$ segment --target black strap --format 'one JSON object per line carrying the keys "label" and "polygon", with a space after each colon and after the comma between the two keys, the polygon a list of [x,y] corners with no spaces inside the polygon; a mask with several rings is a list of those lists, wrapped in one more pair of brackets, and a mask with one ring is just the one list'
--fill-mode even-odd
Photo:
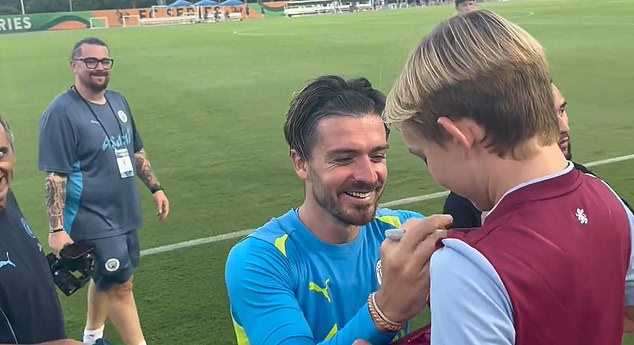
{"label": "black strap", "polygon": [[[110,138],[110,136],[105,127],[98,117],[93,109],[90,105],[88,101],[80,94],[74,85],[70,87],[84,103],[88,108],[95,119],[97,121],[108,138]],[[121,136],[123,137],[124,135],[123,130],[115,112],[111,104],[106,96],[104,95],[106,102],[111,111],[120,130]]]}

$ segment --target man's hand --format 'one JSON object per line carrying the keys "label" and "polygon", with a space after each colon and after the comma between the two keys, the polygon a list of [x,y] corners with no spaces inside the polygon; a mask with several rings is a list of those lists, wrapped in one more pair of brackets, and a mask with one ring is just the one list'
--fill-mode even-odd
{"label": "man's hand", "polygon": [[425,306],[430,284],[429,271],[429,261],[436,248],[436,242],[440,239],[445,237],[446,233],[445,229],[452,223],[452,217],[448,215],[434,215],[424,219],[410,219],[400,227],[406,231],[400,241],[396,241],[388,239],[383,242],[381,250],[382,258],[382,285],[376,295],[376,303],[389,320],[400,323],[407,321],[419,313]]}
{"label": "man's hand", "polygon": [[73,241],[68,234],[64,231],[57,231],[49,234],[48,241],[49,246],[55,255],[59,258],[59,252],[63,249],[66,244],[72,244]]}
{"label": "man's hand", "polygon": [[169,202],[164,192],[160,187],[160,183],[152,170],[150,162],[147,158],[146,152],[142,149],[134,154],[134,160],[135,170],[139,178],[146,186],[151,191],[155,191],[152,196],[157,205],[157,212],[156,214],[160,221],[167,219],[169,212]]}
{"label": "man's hand", "polygon": [[157,205],[157,215],[160,221],[167,219],[169,212],[169,202],[164,192],[165,191],[160,190],[156,192],[152,195],[152,196],[155,201]]}

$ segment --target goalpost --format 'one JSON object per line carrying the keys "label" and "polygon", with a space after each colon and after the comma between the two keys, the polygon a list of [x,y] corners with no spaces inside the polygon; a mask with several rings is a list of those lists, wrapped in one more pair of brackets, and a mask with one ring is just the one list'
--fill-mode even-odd
{"label": "goalpost", "polygon": [[151,17],[156,17],[157,12],[158,14],[159,9],[166,9],[169,7],[165,5],[154,5],[152,6],[151,7]]}
{"label": "goalpost", "polygon": [[122,26],[125,27],[137,27],[141,25],[141,23],[139,15],[126,15],[122,17]]}
{"label": "goalpost", "polygon": [[106,17],[92,17],[88,20],[90,21],[90,29],[100,29],[107,28],[109,27],[108,22],[108,18]]}

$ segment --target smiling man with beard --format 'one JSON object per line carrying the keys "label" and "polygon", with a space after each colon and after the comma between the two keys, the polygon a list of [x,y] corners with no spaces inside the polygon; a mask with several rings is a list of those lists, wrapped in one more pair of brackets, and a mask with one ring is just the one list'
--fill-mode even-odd
{"label": "smiling man with beard", "polygon": [[[337,76],[323,76],[312,82],[293,98],[284,127],[284,134],[289,145],[291,162],[296,174],[304,183],[305,198],[302,205],[266,223],[232,249],[227,260],[225,277],[238,344],[351,344],[357,339],[365,339],[376,345],[385,344],[407,332],[406,322],[424,307],[428,282],[428,260],[441,233],[433,231],[445,227],[452,221],[447,215],[424,218],[415,212],[381,209],[377,206],[387,180],[388,131],[380,117],[385,105],[385,97],[364,78],[346,81]],[[385,241],[385,230],[399,227],[408,230],[400,241]]]}
{"label": "smiling man with beard", "polygon": [[149,189],[157,206],[157,215],[161,221],[167,218],[169,211],[168,201],[146,155],[127,100],[118,92],[107,90],[114,61],[105,42],[96,38],[88,38],[75,43],[69,62],[75,78],[74,85],[57,97],[45,111],[41,120],[39,138],[39,169],[46,172],[45,195],[50,227],[49,244],[56,254],[67,244],[81,239],[96,246],[97,268],[88,290],[88,309],[84,342],[91,345],[102,336],[106,317],[110,320],[126,345],[145,345],[132,289],[132,277],[140,259],[138,232],[142,224],[139,194],[134,177],[138,176]]}

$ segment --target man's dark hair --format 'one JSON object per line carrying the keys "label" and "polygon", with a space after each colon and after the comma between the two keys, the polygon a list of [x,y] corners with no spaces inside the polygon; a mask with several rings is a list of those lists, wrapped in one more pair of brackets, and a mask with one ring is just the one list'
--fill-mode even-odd
{"label": "man's dark hair", "polygon": [[[341,116],[361,117],[373,114],[380,115],[385,107],[385,98],[384,94],[373,88],[370,82],[364,78],[351,79],[347,81],[337,76],[320,76],[301,90],[291,101],[284,128],[285,138],[291,149],[296,151],[302,159],[309,160],[311,152],[316,143],[317,135],[315,129],[321,120],[328,117]],[[389,130],[386,125],[386,135],[389,135]]]}
{"label": "man's dark hair", "polygon": [[102,40],[98,38],[92,37],[82,39],[75,44],[71,53],[71,59],[75,59],[79,57],[81,54],[81,49],[84,44],[91,45],[96,45],[106,47],[109,51],[109,48],[107,44]]}

